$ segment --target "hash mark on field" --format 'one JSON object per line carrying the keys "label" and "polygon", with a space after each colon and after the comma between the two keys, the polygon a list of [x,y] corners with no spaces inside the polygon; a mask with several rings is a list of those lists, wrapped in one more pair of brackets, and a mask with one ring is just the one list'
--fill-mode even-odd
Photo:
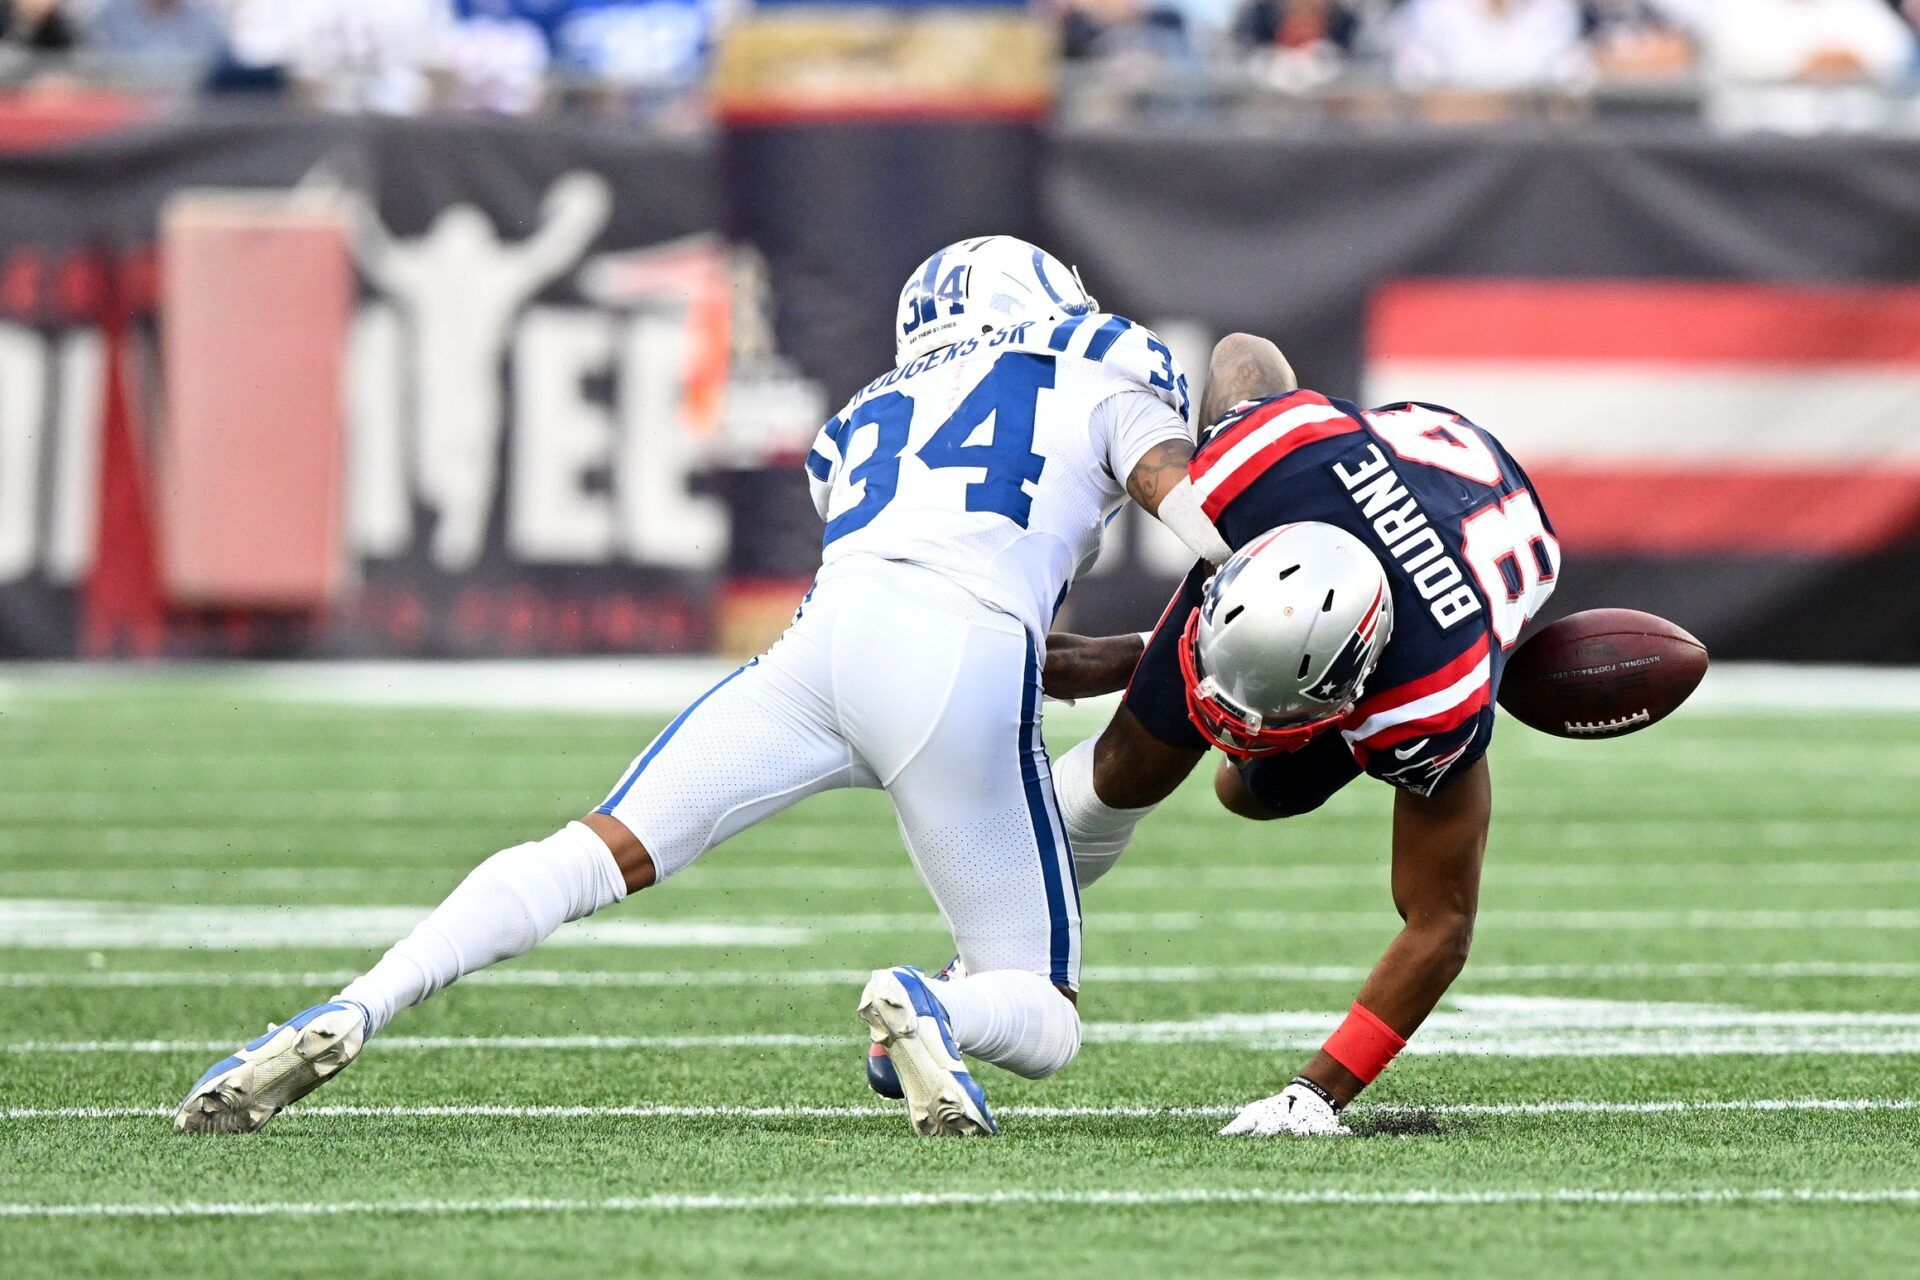
{"label": "hash mark on field", "polygon": [[1512,1206],[1524,1207],[1612,1207],[1867,1204],[1920,1205],[1920,1188],[1839,1189],[1815,1187],[1757,1188],[1719,1187],[1694,1190],[1584,1188],[1453,1190],[1427,1188],[1398,1191],[1288,1191],[1269,1188],[1220,1188],[894,1192],[803,1195],[666,1195],[588,1199],[417,1200],[382,1202],[180,1202],[168,1203],[0,1204],[0,1218],[63,1218],[329,1217],[369,1215],[401,1215],[724,1212],[850,1209],[917,1209],[983,1206],[1169,1207],[1222,1204],[1371,1207]]}
{"label": "hash mark on field", "polygon": [[[294,1118],[449,1118],[463,1117],[525,1119],[628,1118],[849,1118],[898,1118],[900,1107],[879,1105],[763,1106],[648,1104],[616,1105],[401,1104],[397,1105],[319,1105],[299,1107],[287,1114]],[[1920,1100],[1794,1098],[1631,1102],[1576,1100],[1487,1104],[1360,1104],[1350,1114],[1356,1118],[1417,1114],[1439,1116],[1640,1115],[1760,1112],[1776,1113],[1811,1112],[1863,1113],[1920,1109]],[[1039,1119],[1228,1117],[1238,1113],[1241,1103],[1186,1106],[1067,1106],[1015,1105],[994,1108],[997,1115]],[[103,1120],[164,1118],[173,1115],[173,1107],[9,1107],[2,1114],[6,1120]]]}

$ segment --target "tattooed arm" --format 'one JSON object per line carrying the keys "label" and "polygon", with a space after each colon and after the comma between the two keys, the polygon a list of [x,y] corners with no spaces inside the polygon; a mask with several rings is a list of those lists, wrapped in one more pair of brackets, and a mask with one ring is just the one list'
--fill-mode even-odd
{"label": "tattooed arm", "polygon": [[[1176,534],[1191,550],[1212,564],[1220,564],[1231,552],[1215,528],[1189,478],[1190,447],[1183,441],[1166,441],[1151,448],[1134,467],[1126,482],[1127,491],[1137,504]],[[1298,387],[1292,369],[1274,343],[1245,334],[1230,334],[1216,345],[1210,362],[1201,418],[1203,424],[1215,423],[1229,409],[1242,401],[1284,393]]]}
{"label": "tattooed arm", "polygon": [[1182,540],[1188,549],[1214,565],[1224,562],[1232,552],[1205,511],[1189,477],[1188,466],[1193,451],[1190,441],[1183,440],[1161,442],[1143,455],[1128,477],[1125,488],[1137,504]]}
{"label": "tattooed arm", "polygon": [[1193,449],[1189,440],[1168,440],[1154,446],[1142,456],[1127,479],[1126,486],[1129,496],[1150,515],[1159,515],[1163,500],[1178,484],[1186,479]]}

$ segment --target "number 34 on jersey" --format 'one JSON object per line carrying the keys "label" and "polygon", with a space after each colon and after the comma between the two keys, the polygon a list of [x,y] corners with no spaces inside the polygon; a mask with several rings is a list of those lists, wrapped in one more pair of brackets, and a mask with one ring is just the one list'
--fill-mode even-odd
{"label": "number 34 on jersey", "polygon": [[918,357],[869,384],[822,430],[806,463],[824,522],[823,559],[828,566],[847,556],[865,554],[931,566],[1020,618],[1042,636],[1064,586],[1096,555],[1107,517],[1125,498],[1124,478],[1144,450],[1165,439],[1191,440],[1186,381],[1167,346],[1148,330],[1120,316],[1092,313],[1009,324]]}

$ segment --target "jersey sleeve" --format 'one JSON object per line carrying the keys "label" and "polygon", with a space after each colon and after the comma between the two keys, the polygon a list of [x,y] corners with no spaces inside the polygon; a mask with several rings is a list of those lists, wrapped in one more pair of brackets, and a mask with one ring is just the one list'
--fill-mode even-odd
{"label": "jersey sleeve", "polygon": [[1357,763],[1370,775],[1417,795],[1430,796],[1482,758],[1491,742],[1494,720],[1494,687],[1488,634],[1483,631],[1468,648],[1450,661],[1414,679],[1397,682],[1363,698],[1343,724],[1342,733]]}
{"label": "jersey sleeve", "polygon": [[1121,316],[1097,313],[1069,318],[1057,325],[1045,344],[1052,350],[1096,362],[1105,378],[1107,395],[1130,389],[1140,389],[1162,401],[1183,420],[1191,418],[1188,381],[1169,347],[1154,332]]}
{"label": "jersey sleeve", "polygon": [[1089,431],[1097,450],[1115,481],[1124,487],[1142,457],[1156,445],[1173,439],[1191,447],[1192,433],[1189,424],[1162,400],[1134,387],[1109,396],[1096,406],[1089,423]]}
{"label": "jersey sleeve", "polygon": [[810,496],[820,519],[826,520],[833,481],[843,460],[842,446],[848,414],[844,409],[841,414],[830,420],[821,428],[807,454],[805,460]]}

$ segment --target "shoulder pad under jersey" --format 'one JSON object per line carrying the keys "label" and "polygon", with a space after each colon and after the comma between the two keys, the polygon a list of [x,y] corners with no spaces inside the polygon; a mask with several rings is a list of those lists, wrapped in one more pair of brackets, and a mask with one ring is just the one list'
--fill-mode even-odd
{"label": "shoulder pad under jersey", "polygon": [[1094,313],[1062,319],[1049,330],[1035,329],[1027,344],[1096,362],[1112,379],[1153,393],[1183,418],[1190,418],[1188,381],[1169,347],[1150,330],[1116,314]]}

